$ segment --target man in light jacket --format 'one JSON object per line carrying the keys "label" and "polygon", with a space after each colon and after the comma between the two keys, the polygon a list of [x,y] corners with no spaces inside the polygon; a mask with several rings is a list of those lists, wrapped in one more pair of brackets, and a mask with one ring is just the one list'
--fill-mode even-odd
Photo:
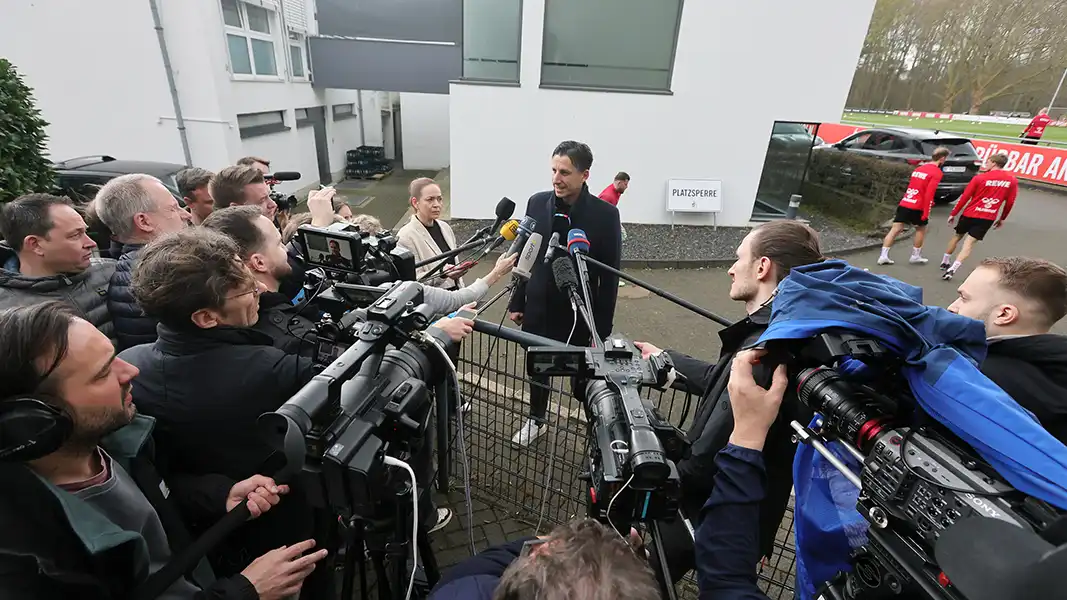
{"label": "man in light jacket", "polygon": [[[417,178],[409,185],[410,203],[415,213],[407,224],[400,229],[397,234],[398,244],[412,251],[417,263],[456,248],[457,244],[454,233],[449,225],[440,219],[443,207],[443,199],[440,187],[431,178]],[[446,289],[458,289],[464,287],[462,276],[468,268],[455,268],[456,257],[445,259],[446,266],[438,270],[438,274],[446,274],[446,277],[435,276],[423,284]],[[416,269],[416,277],[420,278],[438,266],[439,262],[435,262]]]}

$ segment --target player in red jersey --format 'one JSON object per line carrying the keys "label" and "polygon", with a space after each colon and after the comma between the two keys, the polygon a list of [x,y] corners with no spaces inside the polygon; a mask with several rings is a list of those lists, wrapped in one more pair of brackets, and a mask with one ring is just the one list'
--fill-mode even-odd
{"label": "player in red jersey", "polygon": [[[963,262],[968,258],[977,242],[983,239],[990,228],[1000,228],[1004,220],[1008,217],[1017,196],[1018,184],[1016,177],[1004,169],[1007,163],[1007,155],[999,153],[990,156],[987,160],[991,168],[972,179],[952,211],[948,219],[949,225],[954,224],[957,216],[962,212],[958,222],[955,226],[955,234],[950,240],[942,261],[941,267],[944,271],[943,280],[951,280]],[[964,240],[963,248],[953,263],[952,256],[961,238]]]}
{"label": "player in red jersey", "polygon": [[912,173],[907,190],[896,211],[893,225],[884,240],[880,256],[878,260],[878,265],[890,265],[895,263],[889,257],[889,252],[897,236],[909,225],[916,226],[916,231],[912,253],[909,260],[910,264],[924,264],[928,262],[921,254],[936,189],[943,176],[941,168],[950,153],[949,148],[939,147],[933,151],[931,161],[920,166]]}
{"label": "player in red jersey", "polygon": [[1043,135],[1045,129],[1052,121],[1051,117],[1047,114],[1050,108],[1042,108],[1036,116],[1031,121],[1024,130],[1021,135],[1024,140],[1020,143],[1031,145],[1036,145]]}

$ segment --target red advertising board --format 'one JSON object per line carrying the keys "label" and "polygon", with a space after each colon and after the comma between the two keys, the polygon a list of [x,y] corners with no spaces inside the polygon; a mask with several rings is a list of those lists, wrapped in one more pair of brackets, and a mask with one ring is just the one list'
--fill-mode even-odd
{"label": "red advertising board", "polygon": [[[979,155],[983,159],[992,153],[1008,153],[1008,162],[1006,168],[1022,179],[1037,181],[1057,185],[1067,186],[1067,150],[1042,146],[1035,146],[971,139]],[[831,123],[821,123],[818,128],[818,135],[827,143],[835,143],[867,127]]]}

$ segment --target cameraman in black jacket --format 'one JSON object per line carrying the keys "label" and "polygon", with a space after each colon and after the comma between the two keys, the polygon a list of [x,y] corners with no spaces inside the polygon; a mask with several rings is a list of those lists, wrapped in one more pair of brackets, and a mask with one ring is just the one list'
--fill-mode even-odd
{"label": "cameraman in black jacket", "polygon": [[[130,393],[131,381],[139,374],[136,368],[115,356],[109,339],[58,301],[0,311],[0,327],[6,339],[0,347],[0,411],[5,423],[0,479],[0,596],[6,600],[50,600],[60,598],[115,600],[130,598],[134,589],[191,541],[177,510],[212,521],[245,501],[254,517],[270,509],[288,489],[259,474],[241,481],[214,473],[196,477],[171,476],[164,485],[152,463],[153,418],[138,415]],[[233,577],[218,580],[204,561],[171,585],[161,598],[279,600],[298,592],[305,577],[325,554],[321,551],[302,556],[312,545],[305,543],[265,553]],[[38,419],[49,413],[72,424],[66,436],[30,434],[20,413]],[[34,444],[24,444],[19,436],[34,435]]]}
{"label": "cameraman in black jacket", "polygon": [[[771,316],[771,303],[779,282],[787,276],[792,268],[823,261],[817,233],[808,226],[794,221],[774,221],[758,227],[747,235],[737,249],[737,260],[728,271],[733,281],[730,291],[731,299],[745,303],[747,318],[719,331],[722,347],[719,362],[711,364],[672,350],[667,350],[687,390],[701,397],[687,436],[691,444],[691,456],[677,464],[682,484],[682,510],[697,527],[701,508],[711,493],[716,470],[715,457],[727,444],[734,425],[727,386],[733,357],[742,349],[755,343],[766,328]],[[806,424],[812,413],[790,393],[783,402],[779,417],[770,430],[763,452],[769,486],[759,514],[761,556],[771,556],[776,532],[787,506],[792,485],[792,464],[795,448],[789,421],[796,419]],[[664,537],[672,577],[677,580],[694,567],[692,544],[681,520],[676,520]],[[635,342],[645,357],[665,351],[648,342]],[[770,384],[772,373],[758,366],[755,371],[756,381],[765,386]]]}

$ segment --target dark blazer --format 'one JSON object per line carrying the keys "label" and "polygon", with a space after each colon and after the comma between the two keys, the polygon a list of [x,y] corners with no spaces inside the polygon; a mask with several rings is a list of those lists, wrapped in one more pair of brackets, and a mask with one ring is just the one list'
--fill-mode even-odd
{"label": "dark blazer", "polygon": [[[554,281],[551,266],[542,263],[552,232],[553,215],[555,211],[556,195],[549,191],[535,194],[529,199],[525,214],[536,220],[536,232],[541,234],[543,241],[538,259],[529,281],[517,286],[508,307],[508,311],[524,313],[522,330],[562,341],[566,339],[571,328],[573,314],[567,296],[560,292]],[[621,266],[621,227],[618,209],[590,193],[587,186],[583,186],[582,194],[570,209],[571,228],[584,229],[590,243],[590,257],[616,268]],[[588,270],[593,318],[601,340],[612,332],[618,287],[618,277],[591,265]],[[581,345],[588,343],[588,330],[579,319],[572,342]]]}

